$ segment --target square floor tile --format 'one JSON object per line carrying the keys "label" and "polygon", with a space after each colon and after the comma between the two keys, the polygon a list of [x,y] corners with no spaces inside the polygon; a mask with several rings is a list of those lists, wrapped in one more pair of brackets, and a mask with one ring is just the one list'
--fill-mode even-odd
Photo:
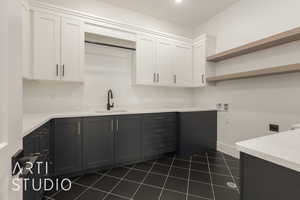
{"label": "square floor tile", "polygon": [[230,173],[227,167],[226,166],[222,166],[210,165],[210,169],[211,173],[215,173],[225,175],[230,176]]}
{"label": "square floor tile", "polygon": [[212,174],[212,181],[214,185],[220,185],[218,186],[228,187],[227,184],[229,182],[233,182],[233,179],[229,176],[225,176],[214,174]]}
{"label": "square floor tile", "polygon": [[147,177],[144,182],[144,184],[152,185],[158,187],[163,187],[166,177],[167,176],[152,174],[150,173]]}
{"label": "square floor tile", "polygon": [[229,155],[225,154],[223,154],[225,159],[228,160],[237,161],[238,159]]}
{"label": "square floor tile", "polygon": [[209,184],[211,183],[210,176],[208,173],[206,173],[198,171],[192,171],[191,169],[190,176],[190,180],[197,181],[205,183],[209,183]]}
{"label": "square floor tile", "polygon": [[227,165],[231,168],[240,168],[240,161],[239,160],[235,161],[231,160],[226,160]]}
{"label": "square floor tile", "polygon": [[101,176],[101,175],[93,173],[89,174],[87,174],[74,181],[75,182],[82,185],[87,186],[89,186],[96,182]]}
{"label": "square floor tile", "polygon": [[61,191],[54,195],[53,198],[56,200],[71,200],[77,197],[85,190],[86,190],[86,188],[75,184],[72,184],[72,186],[70,190],[68,191]]}
{"label": "square floor tile", "polygon": [[112,194],[110,195],[109,195],[104,199],[107,200],[129,200],[127,198],[119,197],[121,196],[116,196]]}
{"label": "square floor tile", "polygon": [[139,184],[134,183],[126,181],[122,181],[112,192],[114,194],[120,195],[126,197],[131,198],[132,196],[136,191],[139,185]]}
{"label": "square floor tile", "polygon": [[187,170],[190,166],[190,162],[189,161],[179,160],[176,159],[173,164],[173,166],[181,168],[186,168]]}
{"label": "square floor tile", "polygon": [[118,167],[120,168],[115,168],[111,170],[111,171],[107,173],[107,175],[119,178],[125,177],[123,176],[130,170],[126,168]]}
{"label": "square floor tile", "polygon": [[104,178],[100,180],[94,185],[91,187],[95,188],[108,192],[110,192],[113,188],[120,180],[120,179],[109,177],[104,177]]}
{"label": "square floor tile", "polygon": [[189,194],[195,195],[201,197],[211,199],[213,198],[213,194],[211,185],[207,184],[201,183],[190,181],[189,186]]}
{"label": "square floor tile", "polygon": [[233,176],[239,178],[240,176],[240,170],[238,169],[230,169]]}
{"label": "square floor tile", "polygon": [[189,174],[189,170],[188,169],[184,169],[180,168],[172,167],[170,172],[170,176],[181,178],[186,179],[188,179]]}
{"label": "square floor tile", "polygon": [[206,152],[199,152],[194,154],[192,155],[194,156],[207,157]]}
{"label": "square floor tile", "polygon": [[225,166],[226,164],[225,165],[225,160],[221,158],[208,158],[209,164],[212,165],[218,165]]}
{"label": "square floor tile", "polygon": [[132,198],[135,200],[158,200],[159,194],[160,196],[161,189],[159,189],[147,186],[141,186],[134,197]]}
{"label": "square floor tile", "polygon": [[174,190],[179,192],[186,193],[187,191],[187,187],[188,181],[186,180],[178,179],[169,177],[167,180],[165,187],[166,188],[170,190]]}
{"label": "square floor tile", "polygon": [[191,165],[191,169],[194,170],[196,170],[206,172],[208,173],[209,171],[208,165],[206,164],[196,163],[192,163]]}
{"label": "square floor tile", "polygon": [[203,198],[195,196],[193,196],[189,195],[187,199],[188,200],[209,200],[207,198]]}
{"label": "square floor tile", "polygon": [[178,160],[181,160],[189,162],[191,160],[191,156],[176,156],[177,161]]}
{"label": "square floor tile", "polygon": [[143,170],[143,171],[147,171],[151,169],[152,165],[152,163],[144,162],[142,163],[137,164],[133,167],[136,169]]}
{"label": "square floor tile", "polygon": [[174,192],[166,190],[164,190],[161,197],[161,200],[184,200],[186,199],[186,195],[179,193]]}
{"label": "square floor tile", "polygon": [[164,158],[158,159],[157,162],[159,164],[167,165],[171,165],[173,161],[173,158],[165,157]]}
{"label": "square floor tile", "polygon": [[132,181],[141,182],[147,174],[147,173],[142,171],[136,170],[131,170],[125,177],[125,179],[131,180]]}
{"label": "square floor tile", "polygon": [[92,189],[90,189],[86,191],[82,194],[80,196],[77,200],[101,200],[105,197],[107,193],[106,193]]}
{"label": "square floor tile", "polygon": [[223,156],[224,154],[218,151],[208,151],[210,152],[206,152],[208,157],[218,158],[223,159]]}
{"label": "square floor tile", "polygon": [[206,157],[198,156],[193,156],[192,158],[192,162],[194,162],[199,163],[197,162],[202,163],[206,164],[207,162],[207,158]]}
{"label": "square floor tile", "polygon": [[167,175],[169,171],[170,166],[169,168],[169,166],[165,166],[156,164],[152,169],[151,172],[158,173],[163,175]]}
{"label": "square floor tile", "polygon": [[223,187],[214,186],[215,199],[218,200],[239,200],[240,196],[239,198],[239,194],[236,190],[221,188]]}

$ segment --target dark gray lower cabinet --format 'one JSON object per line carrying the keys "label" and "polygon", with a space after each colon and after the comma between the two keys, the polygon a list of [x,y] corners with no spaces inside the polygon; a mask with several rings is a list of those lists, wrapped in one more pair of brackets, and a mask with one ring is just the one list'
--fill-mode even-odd
{"label": "dark gray lower cabinet", "polygon": [[125,163],[130,162],[137,161],[141,159],[141,117],[137,115],[131,115],[129,116],[120,116],[115,118],[115,160],[117,164]]}
{"label": "dark gray lower cabinet", "polygon": [[188,156],[194,153],[210,150],[215,150],[217,141],[217,111],[202,111],[200,112],[188,112],[180,113],[179,116],[180,135],[179,138],[179,150],[178,154],[182,156]]}
{"label": "dark gray lower cabinet", "polygon": [[155,156],[176,151],[177,143],[177,117],[176,113],[163,113],[159,114],[155,114],[145,115],[142,120],[142,153],[144,158],[152,157]]}
{"label": "dark gray lower cabinet", "polygon": [[[179,154],[189,154],[203,150],[216,148],[217,118],[217,111],[210,111],[206,112],[176,113],[166,113],[131,115],[110,116],[96,117],[74,118],[57,119],[53,120],[50,125],[54,127],[50,136],[51,143],[50,152],[50,160],[54,161],[54,175],[70,174],[99,168],[136,162],[152,158],[164,154],[178,151],[178,143],[179,145]],[[25,140],[29,146],[28,151],[34,151],[37,147],[33,145],[31,140]],[[42,149],[47,150],[47,144],[40,143]],[[179,133],[178,124],[180,125],[180,135]],[[47,138],[43,134],[41,138]]]}
{"label": "dark gray lower cabinet", "polygon": [[75,172],[82,169],[82,129],[81,124],[82,118],[70,118],[68,119],[55,119],[54,124],[54,152],[55,174],[57,175]]}
{"label": "dark gray lower cabinet", "polygon": [[84,169],[89,169],[98,168],[111,165],[114,163],[114,117],[90,117],[83,119],[83,163]]}
{"label": "dark gray lower cabinet", "polygon": [[243,153],[241,153],[240,160],[241,168],[240,172],[241,178],[240,182],[241,184],[241,200],[295,200],[300,198],[300,192],[299,188],[300,180],[300,173],[294,170],[286,168],[262,159]]}

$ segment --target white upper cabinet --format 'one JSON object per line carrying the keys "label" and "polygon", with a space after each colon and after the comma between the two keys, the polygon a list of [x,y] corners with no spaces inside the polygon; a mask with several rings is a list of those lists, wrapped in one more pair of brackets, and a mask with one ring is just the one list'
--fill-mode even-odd
{"label": "white upper cabinet", "polygon": [[136,64],[136,84],[149,85],[153,85],[157,83],[158,81],[157,73],[156,54],[156,39],[153,37],[149,36],[140,35],[137,40],[136,59],[137,59]]}
{"label": "white upper cabinet", "polygon": [[202,41],[194,45],[193,50],[193,65],[194,69],[193,72],[193,76],[194,86],[197,87],[203,87],[206,85],[205,68],[206,63],[205,48],[205,41]]}
{"label": "white upper cabinet", "polygon": [[34,12],[33,21],[33,78],[41,80],[59,80],[60,78],[59,69],[60,71],[60,17],[55,15],[44,13],[38,12]]}
{"label": "white upper cabinet", "polygon": [[176,86],[185,87],[191,87],[193,84],[193,64],[192,60],[193,56],[192,47],[190,44],[183,44],[177,43],[174,48],[173,63],[173,72]]}
{"label": "white upper cabinet", "polygon": [[39,12],[33,12],[33,32],[32,36],[33,44],[33,79],[40,80],[51,80],[74,81],[82,81],[81,72],[84,56],[84,33],[82,30],[82,22],[78,20],[66,18],[51,14]]}
{"label": "white upper cabinet", "polygon": [[62,18],[61,41],[61,62],[62,66],[61,70],[61,79],[67,81],[77,81],[82,79],[82,72],[81,67],[83,64],[84,57],[83,51],[84,53],[84,34],[82,30],[82,25],[81,21],[66,18]]}
{"label": "white upper cabinet", "polygon": [[172,41],[171,41],[164,39],[158,39],[157,42],[157,78],[158,84],[163,86],[167,86],[171,85],[173,80],[172,69],[172,63],[173,49],[174,49]]}
{"label": "white upper cabinet", "polygon": [[215,53],[216,47],[216,41],[214,37],[205,34],[196,39],[196,41],[193,45],[193,86],[196,87],[202,87],[206,86],[206,78],[207,76],[215,74],[213,64],[206,61],[206,57],[207,57]]}

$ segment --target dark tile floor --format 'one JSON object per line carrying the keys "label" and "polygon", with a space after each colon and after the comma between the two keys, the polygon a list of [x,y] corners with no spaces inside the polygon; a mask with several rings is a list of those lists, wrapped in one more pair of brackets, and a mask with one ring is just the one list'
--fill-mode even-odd
{"label": "dark tile floor", "polygon": [[157,160],[140,163],[130,166],[116,168],[105,171],[101,171],[79,177],[72,181],[72,188],[69,192],[60,191],[55,193],[50,192],[45,195],[45,199],[52,200],[147,200],[239,200],[239,187],[233,189],[227,186],[228,181],[239,185],[239,161],[232,157],[219,152],[207,152],[195,155],[191,157],[184,158],[175,156],[165,157]]}

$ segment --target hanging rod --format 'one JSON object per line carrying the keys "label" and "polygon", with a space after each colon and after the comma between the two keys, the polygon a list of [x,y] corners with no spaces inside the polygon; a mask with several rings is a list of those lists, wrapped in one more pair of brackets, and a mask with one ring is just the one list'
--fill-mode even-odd
{"label": "hanging rod", "polygon": [[85,43],[99,45],[103,46],[112,47],[123,49],[135,51],[137,50],[134,48],[125,47],[116,45],[109,44],[96,42],[89,41],[85,41]]}

